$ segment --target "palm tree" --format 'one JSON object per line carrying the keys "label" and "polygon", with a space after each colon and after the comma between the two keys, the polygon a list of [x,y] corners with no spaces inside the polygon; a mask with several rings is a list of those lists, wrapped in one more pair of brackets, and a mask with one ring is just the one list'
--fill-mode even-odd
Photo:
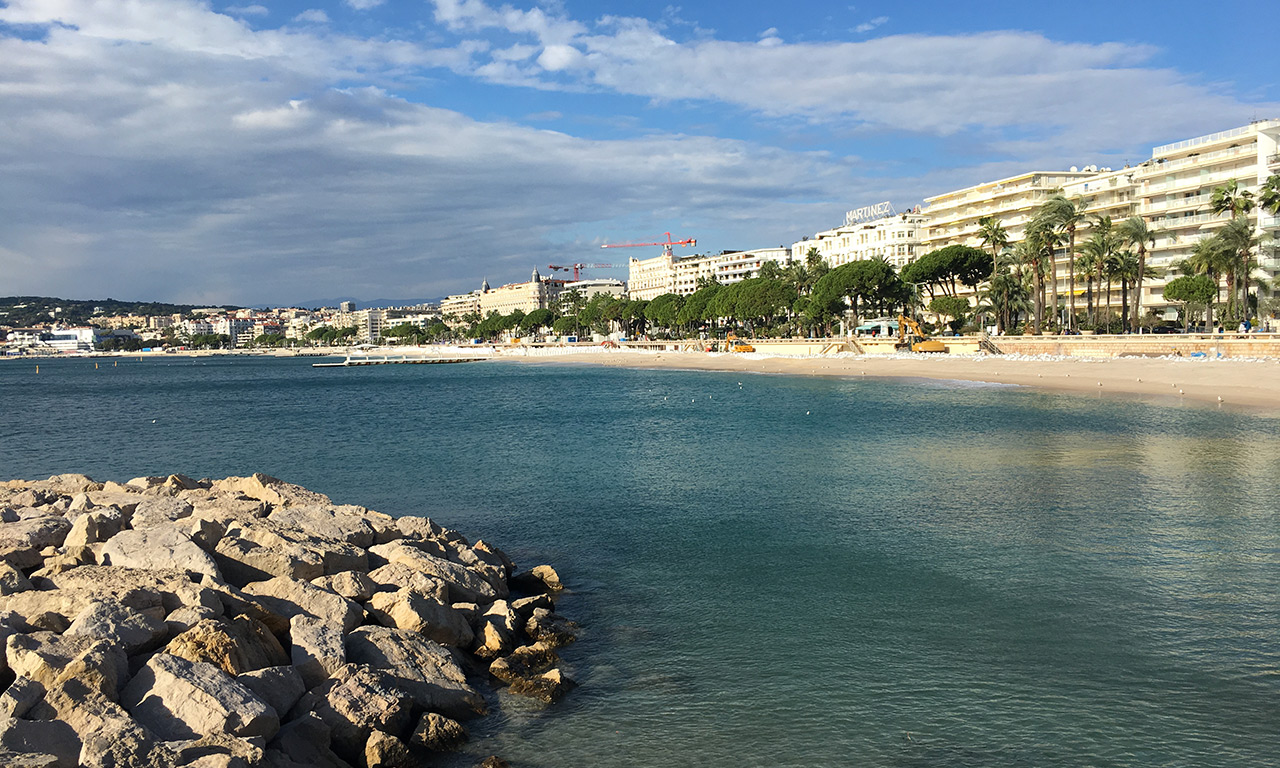
{"label": "palm tree", "polygon": [[[1212,194],[1210,205],[1213,213],[1229,213],[1233,221],[1238,217],[1251,211],[1256,206],[1251,192],[1240,189],[1238,181],[1233,179],[1225,185],[1215,188]],[[1247,294],[1248,290],[1247,279],[1240,281],[1244,289],[1244,294],[1242,298],[1242,316],[1247,317]],[[1249,255],[1246,250],[1238,254],[1243,264],[1243,274],[1248,275],[1248,267]],[[1235,299],[1234,290],[1229,289],[1229,304],[1234,303]]]}
{"label": "palm tree", "polygon": [[[1036,214],[1036,218],[1042,221],[1051,228],[1059,230],[1066,234],[1068,241],[1067,263],[1069,312],[1067,326],[1068,331],[1075,331],[1075,272],[1071,267],[1075,259],[1075,237],[1077,225],[1085,219],[1087,205],[1081,197],[1068,198],[1060,190],[1041,205]],[[1056,309],[1056,258],[1054,268],[1050,270],[1054,288]]]}
{"label": "palm tree", "polygon": [[1255,236],[1252,226],[1246,216],[1240,215],[1232,220],[1214,235],[1214,239],[1219,241],[1226,252],[1239,255],[1243,259],[1234,263],[1229,273],[1229,285],[1238,285],[1242,287],[1241,319],[1248,318],[1248,295],[1253,264],[1252,257],[1252,249],[1259,244],[1259,238]]}
{"label": "palm tree", "polygon": [[1273,215],[1280,216],[1280,174],[1272,174],[1259,189],[1257,200],[1258,206]]}
{"label": "palm tree", "polygon": [[1002,223],[992,215],[979,219],[978,237],[991,249],[993,258],[992,279],[996,276],[998,268],[998,254],[1004,250],[1009,244],[1009,236]]}
{"label": "palm tree", "polygon": [[[1191,255],[1186,259],[1175,264],[1174,267],[1187,274],[1198,274],[1209,275],[1220,297],[1219,281],[1224,274],[1231,274],[1234,264],[1234,255],[1220,238],[1215,236],[1203,239],[1196,244]],[[1207,303],[1205,318],[1205,331],[1212,333],[1213,317],[1213,299]]]}
{"label": "palm tree", "polygon": [[1121,237],[1125,243],[1137,248],[1138,267],[1134,282],[1134,293],[1132,315],[1133,322],[1137,322],[1141,316],[1141,295],[1143,284],[1147,274],[1146,259],[1148,244],[1154,246],[1156,238],[1164,230],[1152,229],[1143,217],[1135,215],[1120,223],[1118,229]]}

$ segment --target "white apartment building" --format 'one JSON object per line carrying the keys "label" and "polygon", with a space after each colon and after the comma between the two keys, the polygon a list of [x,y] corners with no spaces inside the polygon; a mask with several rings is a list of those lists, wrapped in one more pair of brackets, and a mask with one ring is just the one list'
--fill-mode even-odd
{"label": "white apartment building", "polygon": [[610,278],[600,278],[566,282],[563,287],[563,292],[576,291],[587,300],[597,295],[606,294],[613,296],[623,296],[626,292],[626,286],[622,281]]}
{"label": "white apartment building", "polygon": [[791,248],[777,247],[723,254],[714,265],[714,275],[718,283],[726,285],[740,282],[757,274],[766,262],[772,261],[783,267],[787,266],[793,261]]}
{"label": "white apartment building", "polygon": [[815,250],[828,265],[834,268],[854,261],[881,258],[899,269],[912,261],[922,253],[920,249],[922,233],[927,217],[915,210],[897,215],[887,203],[848,211],[844,226],[821,232],[795,243],[790,249],[791,258],[803,262],[811,250]]}
{"label": "white apartment building", "polygon": [[647,301],[668,293],[685,296],[693,294],[703,280],[715,280],[723,284],[739,282],[757,272],[766,261],[774,261],[785,266],[792,261],[791,249],[783,247],[739,251],[729,251],[715,255],[694,255],[681,258],[668,253],[648,260],[631,259],[627,291],[630,299]]}

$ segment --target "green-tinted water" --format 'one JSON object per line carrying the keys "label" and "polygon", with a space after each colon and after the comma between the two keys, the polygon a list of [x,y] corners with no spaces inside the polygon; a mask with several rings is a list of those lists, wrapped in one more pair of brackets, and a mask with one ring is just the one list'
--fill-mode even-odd
{"label": "green-tinted water", "polygon": [[1254,415],[969,385],[490,364],[314,370],[304,360],[181,359],[95,368],[86,361],[0,363],[0,476],[29,478],[76,470],[104,480],[177,471],[213,477],[262,471],[392,514],[424,514],[503,546],[522,563],[553,562],[572,587],[561,609],[587,625],[583,640],[565,655],[582,688],[547,712],[506,697],[498,713],[474,725],[469,755],[500,753],[519,766],[1255,766],[1280,762],[1280,422]]}

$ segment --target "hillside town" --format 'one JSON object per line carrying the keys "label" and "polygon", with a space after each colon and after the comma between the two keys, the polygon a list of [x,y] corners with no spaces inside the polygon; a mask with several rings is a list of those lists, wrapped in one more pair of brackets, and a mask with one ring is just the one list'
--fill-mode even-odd
{"label": "hillside town", "polygon": [[[1280,219],[1280,120],[1272,119],[1154,148],[1149,160],[1119,168],[1088,166],[1059,171],[1030,171],[926,198],[921,205],[899,212],[888,200],[851,209],[841,224],[784,246],[683,256],[674,250],[696,242],[666,240],[659,256],[629,259],[626,280],[583,277],[578,268],[609,265],[573,264],[573,280],[543,275],[535,266],[528,280],[491,286],[483,277],[478,289],[426,305],[358,308],[350,301],[331,308],[190,308],[182,312],[110,314],[98,306],[82,324],[67,324],[56,306],[36,323],[16,327],[7,320],[23,303],[0,314],[6,354],[52,354],[106,350],[232,348],[538,338],[625,337],[636,333],[696,334],[740,328],[754,335],[815,335],[852,332],[865,315],[900,306],[923,315],[931,328],[947,325],[954,332],[986,330],[998,333],[1125,333],[1164,327],[1171,329],[1275,329]],[[711,298],[721,289],[762,278],[781,287],[747,296]],[[824,276],[844,273],[844,282]]]}

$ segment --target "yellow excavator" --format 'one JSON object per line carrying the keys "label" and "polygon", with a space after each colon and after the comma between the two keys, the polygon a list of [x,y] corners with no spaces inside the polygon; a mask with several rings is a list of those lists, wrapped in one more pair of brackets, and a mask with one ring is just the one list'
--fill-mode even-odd
{"label": "yellow excavator", "polygon": [[733,333],[727,335],[726,344],[727,350],[733,352],[747,353],[756,351],[754,346],[741,339]]}
{"label": "yellow excavator", "polygon": [[895,346],[895,350],[929,353],[947,353],[947,348],[943,342],[926,336],[916,321],[901,314],[898,317],[898,340]]}

